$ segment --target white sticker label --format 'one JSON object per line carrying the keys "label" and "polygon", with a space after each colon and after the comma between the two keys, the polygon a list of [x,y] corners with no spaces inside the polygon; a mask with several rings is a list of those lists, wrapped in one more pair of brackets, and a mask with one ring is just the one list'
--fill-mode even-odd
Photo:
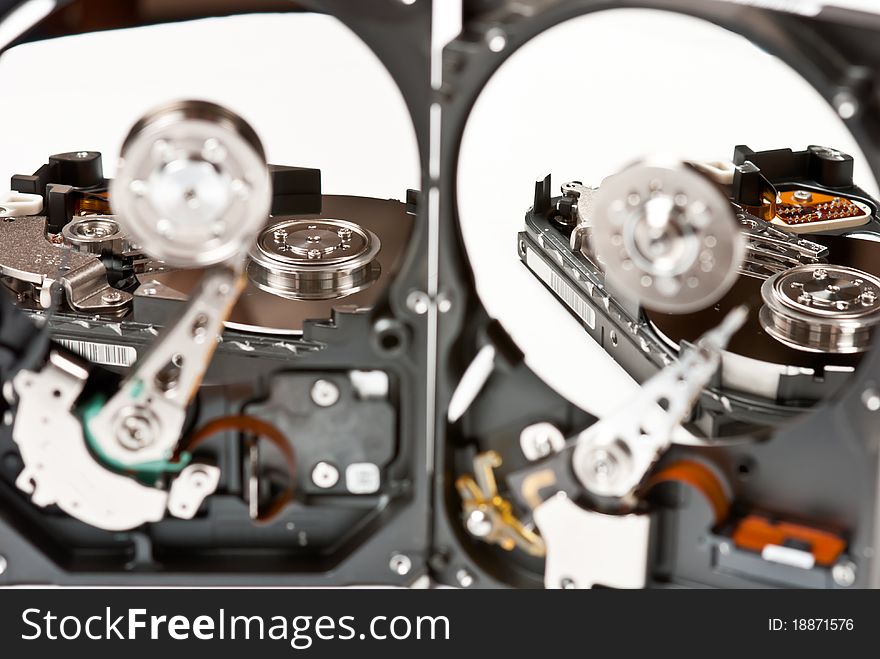
{"label": "white sticker label", "polygon": [[75,340],[57,339],[57,343],[82,356],[94,363],[105,365],[127,367],[132,365],[137,359],[137,352],[134,347]]}
{"label": "white sticker label", "polygon": [[529,268],[562,299],[565,304],[571,309],[592,329],[596,328],[595,311],[571,285],[561,277],[532,249],[527,249],[526,254],[526,263]]}
{"label": "white sticker label", "polygon": [[353,494],[371,494],[377,492],[380,486],[380,471],[377,465],[370,463],[353,463],[347,467],[345,473],[347,490]]}

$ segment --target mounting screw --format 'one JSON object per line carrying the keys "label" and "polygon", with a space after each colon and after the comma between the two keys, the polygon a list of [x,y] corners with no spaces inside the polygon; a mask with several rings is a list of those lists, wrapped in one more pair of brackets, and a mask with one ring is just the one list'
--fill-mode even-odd
{"label": "mounting screw", "polygon": [[721,555],[727,555],[731,552],[731,548],[728,542],[723,542],[718,545],[718,550]]}
{"label": "mounting screw", "polygon": [[200,490],[208,486],[211,482],[211,477],[208,472],[201,468],[194,468],[189,473],[189,480],[191,487],[197,490]]}
{"label": "mounting screw", "polygon": [[207,315],[201,312],[194,320],[190,329],[191,335],[195,342],[202,343],[207,335],[207,328],[210,321]]}
{"label": "mounting screw", "polygon": [[389,562],[389,567],[392,572],[398,575],[403,576],[407,575],[412,570],[412,561],[407,555],[400,553],[393,553]]}
{"label": "mounting screw", "polygon": [[618,461],[615,455],[609,452],[599,449],[593,455],[593,460],[592,469],[597,479],[605,482],[614,480],[618,465]]}
{"label": "mounting screw", "polygon": [[117,303],[122,300],[122,296],[121,292],[116,290],[112,290],[102,294],[101,298],[102,302],[109,304]]}
{"label": "mounting screw", "polygon": [[457,571],[455,577],[460,587],[464,588],[468,588],[473,585],[475,580],[472,574],[466,569],[462,568]]}
{"label": "mounting screw", "polygon": [[850,587],[855,583],[856,577],[856,565],[850,561],[843,561],[833,566],[832,571],[832,577],[836,585],[843,587]]}
{"label": "mounting screw", "polygon": [[204,141],[201,153],[202,157],[209,162],[216,164],[219,164],[226,160],[227,154],[226,148],[215,138],[211,137]]}
{"label": "mounting screw", "polygon": [[8,566],[8,562],[6,558],[4,556],[0,555],[0,575],[3,575],[7,570]]}
{"label": "mounting screw", "polygon": [[156,433],[150,418],[141,408],[128,408],[125,415],[119,420],[116,427],[115,438],[122,447],[130,451],[139,451],[152,445],[156,439]]}
{"label": "mounting screw", "polygon": [[466,521],[466,529],[474,536],[480,538],[484,538],[491,533],[493,526],[491,519],[486,512],[480,509],[474,509],[468,515]]}
{"label": "mounting screw", "polygon": [[541,422],[525,427],[520,434],[520,446],[524,456],[530,461],[537,461],[555,452],[561,451],[565,444],[565,439],[561,431],[553,425],[546,422]]}
{"label": "mounting screw", "polygon": [[493,27],[488,30],[485,35],[485,40],[488,47],[491,51],[497,53],[503,51],[507,44],[507,36],[503,30],[497,27]]}
{"label": "mounting screw", "polygon": [[430,299],[428,295],[421,291],[413,291],[407,296],[406,303],[408,308],[415,313],[419,315],[424,315],[429,310],[430,304]]}
{"label": "mounting screw", "polygon": [[452,301],[448,294],[442,292],[438,294],[436,301],[437,301],[437,305],[438,311],[443,314],[448,313],[452,308]]}
{"label": "mounting screw", "polygon": [[872,386],[863,391],[861,398],[863,403],[868,410],[874,412],[880,410],[880,395]]}
{"label": "mounting screw", "polygon": [[316,464],[312,471],[311,476],[312,482],[318,487],[325,489],[330,488],[337,484],[339,480],[339,471],[335,466],[327,462],[322,461]]}
{"label": "mounting screw", "polygon": [[832,99],[832,103],[839,116],[844,120],[853,118],[859,112],[859,101],[850,91],[844,90],[837,93]]}
{"label": "mounting screw", "polygon": [[321,407],[328,407],[333,405],[340,399],[340,393],[339,389],[333,382],[323,379],[318,379],[313,385],[311,389],[311,397],[314,403]]}

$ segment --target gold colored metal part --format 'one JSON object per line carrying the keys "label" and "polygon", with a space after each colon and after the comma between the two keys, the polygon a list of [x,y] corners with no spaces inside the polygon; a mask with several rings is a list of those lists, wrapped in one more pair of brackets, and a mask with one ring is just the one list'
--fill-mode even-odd
{"label": "gold colored metal part", "polygon": [[777,216],[777,198],[775,190],[771,189],[764,190],[762,197],[762,206],[743,206],[744,210],[761,219],[768,222]]}
{"label": "gold colored metal part", "polygon": [[556,484],[557,481],[555,472],[551,469],[545,469],[531,474],[524,479],[521,486],[522,495],[526,502],[534,509],[541,505],[544,501],[540,494],[540,491]]}
{"label": "gold colored metal part", "polygon": [[104,215],[112,213],[109,201],[107,197],[107,193],[88,193],[76,201],[76,215],[82,216],[95,214]]}
{"label": "gold colored metal part", "polygon": [[480,537],[483,541],[501,546],[504,550],[511,551],[517,547],[533,556],[545,556],[545,546],[541,537],[521,523],[513,512],[511,503],[499,495],[493,470],[503,464],[500,455],[494,451],[488,451],[477,455],[474,459],[474,476],[462,475],[456,480],[456,487],[462,499],[464,518],[469,519],[472,514],[482,513],[491,525],[490,532]]}

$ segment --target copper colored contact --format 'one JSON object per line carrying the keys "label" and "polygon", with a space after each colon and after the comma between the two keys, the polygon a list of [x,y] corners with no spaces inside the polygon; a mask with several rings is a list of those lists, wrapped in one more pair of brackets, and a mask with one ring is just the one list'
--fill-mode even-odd
{"label": "copper colored contact", "polygon": [[666,466],[651,476],[647,484],[647,490],[661,483],[675,482],[685,484],[696,490],[706,498],[714,512],[716,525],[725,520],[730,512],[730,503],[723,487],[717,476],[706,466],[698,462],[687,460],[683,460]]}
{"label": "copper colored contact", "polygon": [[[864,212],[857,204],[844,197],[825,194],[813,191],[785,191],[779,193],[779,200],[776,206],[776,213],[779,219],[790,225],[806,224],[821,221],[844,219],[862,216]],[[798,193],[808,198],[798,199]]]}

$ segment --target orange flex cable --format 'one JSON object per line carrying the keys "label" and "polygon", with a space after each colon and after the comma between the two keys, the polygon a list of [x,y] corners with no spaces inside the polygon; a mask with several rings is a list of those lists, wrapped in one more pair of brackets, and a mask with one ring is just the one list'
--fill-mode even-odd
{"label": "orange flex cable", "polygon": [[199,445],[213,436],[222,432],[231,431],[236,431],[269,441],[279,449],[284,457],[289,471],[289,485],[273,502],[266,510],[259,513],[256,521],[267,522],[273,520],[294,497],[297,465],[297,461],[293,448],[281,431],[273,425],[255,417],[244,415],[231,415],[212,420],[198,430],[189,437],[181,451],[191,452]]}
{"label": "orange flex cable", "polygon": [[649,489],[661,483],[676,482],[685,484],[696,490],[705,497],[710,504],[714,512],[716,525],[725,520],[730,512],[730,502],[720,481],[713,471],[701,463],[690,460],[682,460],[668,465],[651,476],[645,489]]}

